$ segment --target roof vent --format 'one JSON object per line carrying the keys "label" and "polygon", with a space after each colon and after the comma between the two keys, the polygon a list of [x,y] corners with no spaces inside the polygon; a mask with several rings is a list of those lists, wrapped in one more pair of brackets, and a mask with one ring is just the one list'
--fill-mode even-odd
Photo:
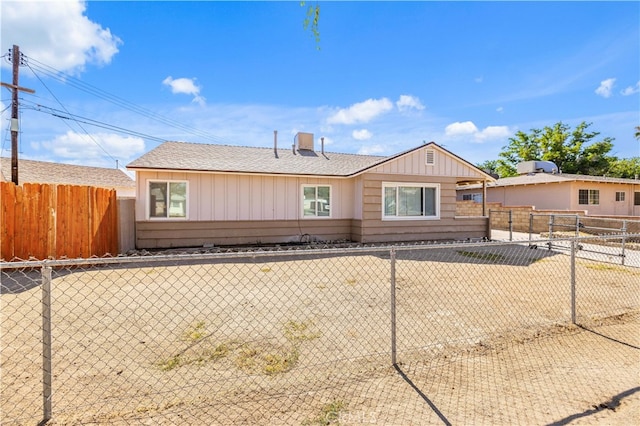
{"label": "roof vent", "polygon": [[314,135],[311,133],[306,133],[300,132],[296,134],[296,135],[294,140],[298,150],[305,150],[314,151]]}

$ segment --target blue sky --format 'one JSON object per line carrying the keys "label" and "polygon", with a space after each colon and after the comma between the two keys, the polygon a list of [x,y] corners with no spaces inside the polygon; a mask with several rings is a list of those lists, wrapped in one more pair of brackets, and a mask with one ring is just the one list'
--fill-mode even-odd
{"label": "blue sky", "polygon": [[[634,137],[634,127],[640,125],[640,2],[361,2],[306,2],[321,7],[319,43],[302,27],[306,9],[296,1],[272,2],[183,2],[75,1],[17,2],[1,1],[1,55],[17,44],[29,64],[20,68],[20,85],[37,90],[34,95],[21,93],[20,156],[24,158],[111,167],[126,164],[166,140],[272,147],[274,130],[278,131],[279,146],[288,146],[297,131],[314,133],[317,141],[324,136],[327,151],[389,156],[432,140],[474,164],[495,159],[516,131],[551,126],[560,120],[572,127],[583,121],[594,123],[589,129],[615,139],[612,154],[622,158],[640,156],[640,145]],[[9,120],[11,92],[2,88],[2,156],[10,156]],[[11,63],[2,58],[1,81],[11,83]]]}

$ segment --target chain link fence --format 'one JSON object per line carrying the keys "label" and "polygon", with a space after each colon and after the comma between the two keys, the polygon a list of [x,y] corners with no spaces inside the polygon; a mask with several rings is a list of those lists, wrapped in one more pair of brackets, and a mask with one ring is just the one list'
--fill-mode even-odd
{"label": "chain link fence", "polygon": [[586,416],[624,423],[637,421],[638,410],[627,404],[637,396],[640,367],[640,267],[616,265],[603,258],[586,259],[575,256],[581,239],[566,239],[570,250],[536,250],[526,242],[407,245],[403,246],[252,251],[237,253],[190,253],[98,259],[3,263],[0,302],[0,405],[2,424],[308,424],[562,424]]}

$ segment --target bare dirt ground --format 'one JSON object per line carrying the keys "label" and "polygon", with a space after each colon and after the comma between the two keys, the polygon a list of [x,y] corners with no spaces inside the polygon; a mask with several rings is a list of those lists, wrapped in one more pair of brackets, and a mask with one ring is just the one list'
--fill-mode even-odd
{"label": "bare dirt ground", "polygon": [[[571,322],[571,270],[567,255],[511,245],[397,252],[395,283],[396,366],[392,366],[392,320],[389,252],[341,256],[252,257],[234,260],[161,263],[144,260],[136,265],[54,270],[52,288],[53,414],[49,424],[267,424],[279,425],[360,424],[411,425],[452,424],[640,424],[640,269],[579,259],[573,272],[576,281],[575,326]],[[32,285],[39,273],[16,271],[2,275],[0,357],[0,403],[2,424],[36,424],[42,418],[41,289]]]}

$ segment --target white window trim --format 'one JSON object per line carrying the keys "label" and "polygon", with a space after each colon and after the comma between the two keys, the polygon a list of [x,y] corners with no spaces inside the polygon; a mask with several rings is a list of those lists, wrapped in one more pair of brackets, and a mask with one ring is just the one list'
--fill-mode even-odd
{"label": "white window trim", "polygon": [[626,200],[626,192],[624,191],[616,191],[616,196],[615,194],[616,202],[625,202]]}
{"label": "white window trim", "polygon": [[[147,179],[145,184],[146,186],[146,197],[145,201],[146,219],[153,221],[183,221],[188,220],[189,216],[189,181],[185,180],[165,179]],[[186,187],[186,196],[185,217],[152,217],[150,214],[151,203],[150,200],[150,183],[185,183]]]}
{"label": "white window trim", "polygon": [[[333,216],[333,197],[334,199],[333,189],[331,184],[302,184],[300,191],[300,218],[307,220],[320,220],[331,219]],[[305,216],[304,211],[304,192],[305,188],[317,188],[320,187],[328,187],[330,200],[329,207],[329,216],[317,216],[319,215],[311,216]]]}
{"label": "white window trim", "polygon": [[[423,221],[436,220],[440,220],[440,209],[441,205],[440,200],[440,184],[428,183],[404,182],[382,182],[381,205],[381,217],[383,221],[414,221],[418,220]],[[396,188],[400,186],[404,186],[408,187],[410,186],[428,188],[435,188],[435,206],[436,214],[433,216],[386,216],[384,207],[385,197],[385,188]]]}

